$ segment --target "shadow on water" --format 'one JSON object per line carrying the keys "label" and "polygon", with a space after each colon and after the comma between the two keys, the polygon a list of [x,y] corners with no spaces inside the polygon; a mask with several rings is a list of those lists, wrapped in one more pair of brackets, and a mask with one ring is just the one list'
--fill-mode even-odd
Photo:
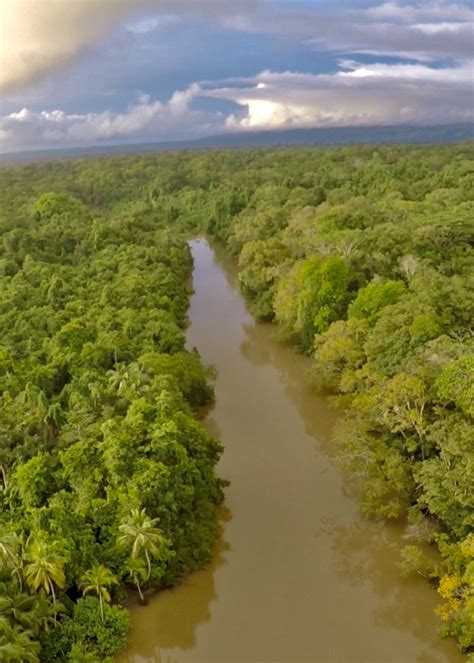
{"label": "shadow on water", "polygon": [[[177,663],[178,659],[166,650],[191,650],[196,644],[196,628],[210,619],[210,605],[216,598],[214,579],[214,573],[222,565],[226,563],[226,555],[230,548],[222,533],[217,540],[212,561],[207,567],[191,574],[179,586],[165,590],[151,599],[152,610],[142,606],[131,606],[135,617],[133,651],[127,652],[119,659],[124,662],[142,660],[160,663]],[[219,514],[222,530],[231,519],[231,512],[225,507],[221,507]]]}

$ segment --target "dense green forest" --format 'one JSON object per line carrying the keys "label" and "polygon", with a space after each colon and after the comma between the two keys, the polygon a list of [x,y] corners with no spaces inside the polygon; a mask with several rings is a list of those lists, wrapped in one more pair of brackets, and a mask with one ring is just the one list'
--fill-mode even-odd
{"label": "dense green forest", "polygon": [[219,444],[208,438],[196,417],[197,408],[212,399],[211,373],[202,366],[196,352],[186,352],[184,345],[191,262],[186,243],[141,216],[117,212],[107,218],[66,193],[43,193],[20,211],[6,213],[2,225],[2,255],[0,387],[2,394],[2,417],[0,425],[2,504],[0,630],[0,660],[5,661],[37,661],[40,650],[44,661],[105,661],[126,643],[129,624],[128,612],[119,605],[126,585],[135,586],[142,600],[147,589],[173,584],[209,559],[217,529],[216,505],[222,500],[222,487],[213,470],[221,451]]}
{"label": "dense green forest", "polygon": [[368,517],[405,520],[407,545],[402,552],[401,571],[424,574],[437,588],[443,633],[455,636],[464,652],[474,649],[474,367],[473,146],[445,146],[176,152],[27,165],[1,169],[0,345],[1,555],[0,652],[6,661],[104,661],[125,643],[129,617],[120,605],[126,585],[140,593],[172,584],[209,559],[217,529],[217,509],[224,485],[213,473],[222,448],[205,434],[199,420],[199,407],[212,400],[212,371],[183,346],[192,264],[185,237],[206,233],[218,239],[239,262],[241,287],[256,317],[276,323],[277,335],[314,360],[310,380],[347,409],[334,434],[337,456],[348,477],[358,483],[361,509]]}

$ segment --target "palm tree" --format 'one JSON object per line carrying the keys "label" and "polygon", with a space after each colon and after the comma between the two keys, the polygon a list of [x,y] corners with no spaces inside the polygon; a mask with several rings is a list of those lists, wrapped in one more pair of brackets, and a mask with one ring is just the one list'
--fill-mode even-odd
{"label": "palm tree", "polygon": [[44,432],[47,443],[52,443],[57,437],[63,418],[63,414],[61,406],[59,403],[55,403],[48,406],[45,414],[43,418],[43,423],[45,426]]}
{"label": "palm tree", "polygon": [[7,532],[2,532],[0,539],[0,559],[6,563],[14,563],[17,559],[21,540],[18,534],[11,532],[5,531]]}
{"label": "palm tree", "polygon": [[0,621],[0,660],[6,663],[39,663],[40,660],[38,655],[40,650],[40,644],[32,638],[32,632],[24,629],[18,625],[11,626],[8,622]]}
{"label": "palm tree", "polygon": [[118,391],[126,380],[128,376],[128,370],[126,364],[119,364],[115,363],[115,369],[111,369],[107,371],[108,381],[110,385],[113,389]]}
{"label": "palm tree", "polygon": [[114,574],[106,567],[99,564],[100,565],[95,565],[83,575],[83,594],[85,595],[89,592],[95,592],[99,599],[101,617],[103,624],[105,620],[103,601],[110,602],[111,598],[107,587],[118,583],[118,581]]}
{"label": "palm tree", "polygon": [[123,364],[116,365],[115,370],[111,370],[107,371],[110,387],[122,395],[135,394],[142,389],[148,389],[151,379],[149,374],[137,362],[133,362],[128,365]]}
{"label": "palm tree", "polygon": [[47,634],[51,625],[56,625],[57,621],[57,614],[60,612],[65,612],[65,607],[63,603],[56,600],[55,604],[52,606],[43,588],[36,594],[35,599],[34,613],[37,623],[33,630],[34,634],[37,635],[43,629]]}
{"label": "palm tree", "polygon": [[139,558],[143,554],[145,557],[147,565],[147,573],[145,581],[149,580],[151,573],[151,556],[158,556],[161,550],[167,546],[167,542],[160,529],[155,525],[159,522],[159,518],[152,519],[147,516],[145,509],[133,509],[124,521],[119,527],[121,534],[118,539],[119,545],[125,547],[131,547],[131,559]]}
{"label": "palm tree", "polygon": [[20,589],[22,586],[22,574],[23,558],[22,554],[23,540],[23,535],[13,532],[3,531],[0,537],[0,563],[1,561],[3,566],[10,569],[12,576],[16,576]]}
{"label": "palm tree", "polygon": [[55,584],[60,588],[64,587],[65,581],[64,566],[66,563],[66,558],[60,555],[57,550],[58,544],[55,542],[49,544],[44,539],[34,539],[29,543],[26,553],[26,562],[24,574],[27,584],[33,591],[37,591],[42,587],[47,594],[52,594],[53,605],[56,604]]}
{"label": "palm tree", "polygon": [[21,593],[15,590],[11,584],[9,585],[2,583],[0,586],[0,618],[3,622],[8,621],[10,625],[18,624],[24,628],[34,630],[38,624],[38,621],[35,608],[35,602],[33,597],[27,594]]}
{"label": "palm tree", "polygon": [[2,480],[4,489],[7,489],[7,480],[6,471],[3,465],[3,464],[0,463],[0,473]]}
{"label": "palm tree", "polygon": [[131,577],[137,588],[141,604],[145,605],[147,602],[141,588],[140,580],[145,581],[147,573],[147,569],[142,559],[134,558],[130,558],[128,564],[128,570]]}

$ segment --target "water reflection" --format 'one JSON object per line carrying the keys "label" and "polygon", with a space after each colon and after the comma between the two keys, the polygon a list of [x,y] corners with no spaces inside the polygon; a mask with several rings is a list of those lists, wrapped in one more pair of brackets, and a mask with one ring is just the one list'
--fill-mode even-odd
{"label": "water reflection", "polygon": [[[400,547],[406,543],[402,539],[403,523],[367,522],[355,513],[352,522],[340,523],[336,517],[324,517],[320,519],[320,527],[316,537],[329,537],[336,573],[346,586],[359,587],[367,584],[377,599],[373,606],[374,623],[378,626],[404,631],[411,630],[416,638],[426,642],[429,646],[452,653],[446,658],[424,651],[417,654],[416,661],[420,663],[430,663],[441,660],[462,660],[451,642],[442,642],[437,631],[439,625],[432,614],[437,603],[435,591],[430,592],[425,579],[420,577],[403,578],[399,573]],[[315,415],[320,404],[325,405],[324,399],[314,393],[302,377],[308,370],[309,360],[303,357],[294,358],[294,349],[272,341],[273,330],[269,324],[252,325],[244,324],[243,328],[246,338],[241,344],[241,354],[254,364],[261,366],[270,365],[276,368],[288,398],[297,408],[305,425],[305,430],[314,441],[317,449],[330,457],[336,453],[330,434],[337,412],[332,418],[326,411],[323,420]],[[349,482],[347,491],[343,489],[344,496],[353,497],[356,487]],[[422,600],[417,594],[419,590]]]}
{"label": "water reflection", "polygon": [[[196,645],[196,629],[210,619],[210,605],[216,598],[214,579],[215,572],[226,560],[226,556],[229,546],[222,534],[216,544],[213,560],[209,566],[192,574],[176,587],[162,591],[160,595],[152,598],[151,609],[140,606],[134,608],[135,623],[133,652],[128,652],[119,660],[137,662],[143,660],[160,663],[177,663],[178,658],[170,654],[168,650],[190,650]],[[231,518],[231,512],[226,508],[222,508],[220,514],[222,528]]]}
{"label": "water reflection", "polygon": [[[333,550],[339,576],[347,583],[353,586],[367,584],[379,599],[377,606],[374,610],[374,623],[385,628],[395,628],[403,631],[410,630],[417,639],[424,641],[431,647],[444,649],[435,629],[431,628],[431,612],[436,602],[434,590],[431,595],[425,581],[421,576],[406,578],[386,571],[391,568],[396,570],[399,559],[400,537],[401,528],[396,525],[389,526],[382,524],[359,522],[346,525],[332,524]],[[427,651],[418,653],[416,660],[421,662],[438,661],[439,657]]]}
{"label": "water reflection", "polygon": [[[310,359],[296,354],[294,347],[288,344],[276,342],[274,338],[274,330],[271,323],[250,324],[241,325],[246,335],[240,346],[241,354],[252,364],[260,366],[272,366],[278,373],[278,377],[285,388],[285,392],[289,400],[297,407],[305,426],[305,430],[316,442],[317,446],[326,453],[330,453],[333,447],[332,432],[338,414],[336,409],[330,407],[328,400],[309,387],[308,375],[311,364]],[[321,416],[315,416],[319,411]]]}

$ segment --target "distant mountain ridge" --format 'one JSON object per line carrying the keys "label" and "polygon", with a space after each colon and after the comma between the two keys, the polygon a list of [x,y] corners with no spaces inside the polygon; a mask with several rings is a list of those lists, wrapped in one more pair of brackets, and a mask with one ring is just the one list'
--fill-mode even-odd
{"label": "distant mountain ridge", "polygon": [[410,125],[293,129],[215,135],[192,140],[140,143],[99,145],[84,147],[74,147],[0,154],[0,162],[4,165],[15,162],[28,162],[40,160],[80,158],[107,155],[169,150],[191,150],[221,148],[260,147],[319,146],[329,146],[361,144],[385,144],[408,143],[414,144],[443,143],[470,141],[474,139],[474,123],[467,123],[424,126]]}

